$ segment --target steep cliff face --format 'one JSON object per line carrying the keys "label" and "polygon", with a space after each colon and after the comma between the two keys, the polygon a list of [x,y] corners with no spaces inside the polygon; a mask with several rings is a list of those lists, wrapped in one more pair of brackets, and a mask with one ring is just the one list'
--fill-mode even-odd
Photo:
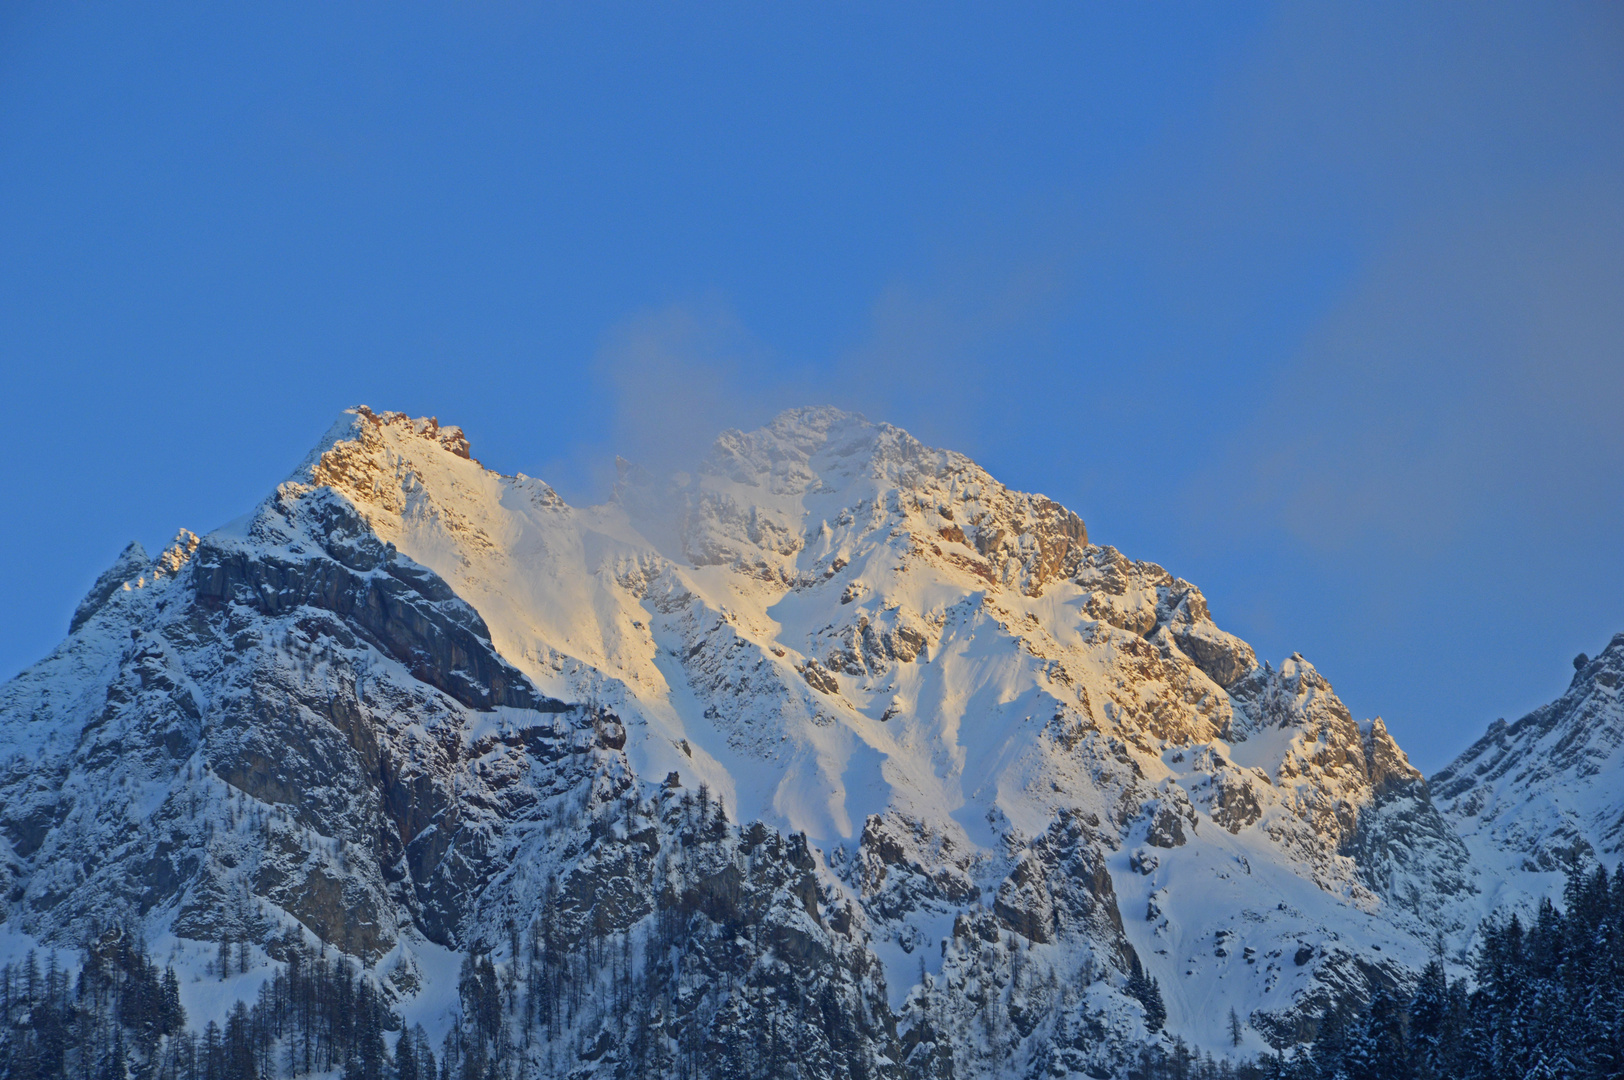
{"label": "steep cliff face", "polygon": [[[200,539],[187,533],[154,561],[133,545],[92,588],[58,651],[0,690],[0,864],[10,926],[42,939],[70,940],[96,923],[137,915],[154,937],[269,943],[292,926],[374,966],[403,1003],[429,1010],[436,950],[482,950],[513,963],[544,917],[559,948],[636,955],[652,1039],[633,1044],[589,1008],[570,1020],[576,1066],[608,1074],[669,1066],[675,1054],[755,1052],[818,1011],[817,1075],[1003,1075],[1101,1068],[1146,1032],[1144,1008],[1126,990],[1136,967],[1160,982],[1170,1030],[1215,1049],[1227,1045],[1230,1003],[1250,1020],[1249,1047],[1305,1036],[1336,997],[1407,979],[1440,935],[1463,943],[1482,906],[1467,850],[1379,720],[1357,721],[1313,667],[1296,655],[1274,668],[1213,623],[1199,589],[1156,566],[1091,543],[1081,519],[1050,500],[1005,489],[968,459],[834,409],[794,410],[756,433],[724,433],[698,474],[667,483],[627,469],[609,504],[572,508],[541,481],[484,470],[459,429],[362,408],[346,415],[287,483],[249,516]],[[1588,702],[1614,684],[1601,658]]]}

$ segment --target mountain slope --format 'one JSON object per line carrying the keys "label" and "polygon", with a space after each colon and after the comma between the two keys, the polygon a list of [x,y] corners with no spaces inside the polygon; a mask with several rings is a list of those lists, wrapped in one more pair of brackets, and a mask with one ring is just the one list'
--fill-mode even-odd
{"label": "mountain slope", "polygon": [[[1200,590],[1153,565],[1090,543],[1082,520],[1051,500],[1006,489],[967,458],[834,409],[793,410],[755,433],[725,432],[698,473],[666,483],[628,467],[607,505],[572,508],[541,481],[484,470],[458,429],[362,408],[345,415],[289,480],[249,516],[200,539],[187,533],[154,561],[134,546],[92,587],[61,648],[0,690],[0,828],[9,925],[41,939],[70,940],[96,922],[137,914],[153,936],[273,944],[290,927],[372,964],[408,1010],[429,1016],[449,991],[432,974],[443,950],[481,950],[516,968],[533,941],[609,942],[637,957],[656,1028],[697,1007],[721,1046],[801,1020],[795,1003],[830,996],[822,1075],[883,1074],[890,1067],[963,1076],[1096,1069],[1148,1032],[1128,977],[1139,966],[1161,984],[1169,1029],[1213,1050],[1227,1047],[1230,1004],[1249,1019],[1248,1048],[1304,1037],[1334,1001],[1408,979],[1440,935],[1464,947],[1488,893],[1461,841],[1379,719],[1359,722],[1300,655],[1274,668],[1212,622]],[[686,1022],[653,1047],[613,1043],[599,1007],[568,1021],[589,1069],[652,1068],[682,1052]]]}
{"label": "mountain slope", "polygon": [[1624,634],[1617,634],[1596,658],[1577,657],[1573,679],[1564,695],[1511,724],[1498,719],[1478,741],[1432,779],[1442,808],[1481,862],[1503,862],[1511,879],[1525,874],[1535,895],[1563,872],[1594,860],[1614,865],[1624,850],[1624,790],[1617,779],[1624,770]]}

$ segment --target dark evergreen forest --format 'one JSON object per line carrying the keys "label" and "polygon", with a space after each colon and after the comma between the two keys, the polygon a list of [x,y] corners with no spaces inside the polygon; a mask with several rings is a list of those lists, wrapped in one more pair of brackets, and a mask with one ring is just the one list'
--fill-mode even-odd
{"label": "dark evergreen forest", "polygon": [[[0,968],[0,1075],[9,1080],[254,1080],[339,1072],[348,1080],[508,1080],[525,1075],[567,1075],[578,1054],[593,1052],[552,1038],[569,1027],[586,994],[608,992],[619,1016],[633,1016],[647,980],[634,977],[629,943],[597,940],[583,952],[565,950],[544,915],[538,931],[509,943],[519,962],[498,967],[488,955],[465,958],[459,982],[462,1017],[437,1048],[418,1027],[407,1031],[352,961],[313,950],[291,936],[276,944],[282,962],[253,1004],[237,1002],[222,1027],[211,1021],[199,1031],[187,1025],[176,972],[154,964],[137,934],[112,929],[85,946],[76,977],[35,957]],[[1516,918],[1484,926],[1471,980],[1447,981],[1441,959],[1429,964],[1412,989],[1378,992],[1370,1002],[1325,1017],[1313,1042],[1237,1064],[1193,1052],[1177,1038],[1165,1037],[1122,1064],[1129,1080],[1523,1080],[1624,1078],[1624,874],[1599,869],[1570,878],[1561,907],[1546,901],[1528,925]],[[688,1040],[674,1063],[682,1076],[796,1077],[802,1074],[791,1046],[775,1046],[769,1032],[753,1061],[710,1062],[701,1039]],[[246,964],[246,949],[222,943],[216,971]],[[1134,990],[1160,1004],[1153,982],[1136,972]],[[807,1001],[806,1023],[838,1022],[819,1013],[827,1003]],[[675,941],[677,926],[661,926],[660,936]]]}
{"label": "dark evergreen forest", "polygon": [[1525,1080],[1614,1078],[1624,1076],[1624,932],[1624,867],[1611,876],[1601,866],[1589,874],[1576,874],[1567,882],[1562,909],[1545,900],[1529,926],[1517,918],[1484,925],[1472,982],[1447,982],[1441,962],[1429,963],[1411,994],[1380,992],[1362,1009],[1326,1018],[1311,1048],[1260,1062],[1264,1075],[1314,1080],[1453,1080]]}

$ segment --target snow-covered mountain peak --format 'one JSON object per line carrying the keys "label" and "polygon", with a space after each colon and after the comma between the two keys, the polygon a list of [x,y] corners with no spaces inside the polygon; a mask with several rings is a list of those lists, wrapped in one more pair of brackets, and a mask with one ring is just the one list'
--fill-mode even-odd
{"label": "snow-covered mountain peak", "polygon": [[[1294,800],[1325,852],[1324,880],[1354,880],[1332,853],[1389,774],[1419,780],[1378,722],[1360,727],[1310,663],[1295,655],[1276,671],[1258,666],[1248,646],[1214,626],[1199,590],[1159,568],[1089,544],[1082,519],[1049,499],[1008,489],[963,455],[927,447],[901,429],[829,408],[790,410],[755,432],[723,432],[699,473],[678,488],[680,554],[650,540],[655,524],[625,497],[598,508],[571,509],[541,482],[491,473],[470,458],[461,432],[427,420],[357,408],[333,431],[311,465],[266,506],[264,537],[331,532],[327,498],[338,495],[381,542],[442,577],[480,614],[496,647],[549,695],[610,704],[634,719],[632,753],[651,776],[679,770],[706,780],[745,813],[774,815],[826,845],[855,842],[867,815],[892,811],[967,849],[998,844],[986,821],[1003,821],[1034,835],[1059,810],[1112,814],[1094,782],[1080,787],[1044,732],[1091,728],[1144,754],[1150,777],[1166,773],[1159,748],[1245,739],[1268,727],[1288,738],[1242,754],[1272,776],[1342,777]],[[1055,717],[1030,733],[1010,718]],[[1305,807],[1327,801],[1348,808],[1328,817]],[[862,761],[871,778],[854,787],[854,770]],[[622,487],[650,486],[623,469]],[[1016,652],[1002,659],[991,641],[1006,641]]]}
{"label": "snow-covered mountain peak", "polygon": [[474,469],[480,466],[472,460],[468,441],[458,426],[441,426],[435,418],[413,418],[397,412],[376,413],[364,404],[345,411],[292,476],[288,483],[313,487],[331,486],[366,502],[369,495],[383,496],[390,486],[383,478],[404,469],[415,472],[420,484],[426,467],[432,473],[452,465],[447,458],[461,459]]}
{"label": "snow-covered mountain peak", "polygon": [[1431,779],[1441,805],[1475,849],[1507,851],[1530,870],[1552,873],[1593,858],[1616,859],[1624,850],[1624,789],[1617,780],[1624,763],[1624,634],[1618,634],[1595,658],[1582,658],[1566,691],[1557,699],[1512,723],[1497,719],[1482,738]]}
{"label": "snow-covered mountain peak", "polygon": [[156,558],[150,558],[139,541],[132,541],[109,568],[100,575],[76,608],[69,627],[70,634],[75,633],[119,594],[142,589],[167,577],[173,577],[185,567],[199,546],[200,538],[184,527]]}
{"label": "snow-covered mountain peak", "polygon": [[70,622],[69,633],[76,632],[119,590],[128,582],[138,577],[151,561],[143,545],[133,540],[121,553],[112,565],[101,574],[77,606]]}
{"label": "snow-covered mountain peak", "polygon": [[695,565],[726,565],[788,586],[803,585],[884,546],[889,558],[923,560],[972,574],[988,587],[1040,593],[1044,585],[1079,567],[1088,536],[1081,519],[1051,500],[1006,489],[963,454],[928,447],[902,429],[828,407],[786,411],[759,431],[723,433],[683,497],[682,554]]}
{"label": "snow-covered mountain peak", "polygon": [[885,487],[909,487],[921,479],[938,477],[951,470],[975,469],[974,462],[955,452],[930,448],[907,432],[890,424],[869,422],[864,416],[825,406],[786,410],[760,429],[748,432],[730,429],[718,437],[700,469],[700,485],[718,487],[733,483],[781,494],[838,494],[859,481],[875,481]]}
{"label": "snow-covered mountain peak", "polygon": [[[459,428],[359,406],[343,415],[290,478],[247,516],[200,538],[186,531],[156,559],[132,544],[84,598],[62,647],[0,691],[0,884],[29,933],[56,934],[132,904],[158,929],[200,939],[294,922],[369,963],[420,937],[444,945],[501,942],[505,921],[529,918],[556,876],[577,926],[638,926],[658,895],[687,896],[670,852],[701,834],[745,860],[805,941],[836,934],[858,966],[877,956],[892,1008],[966,1025],[974,1009],[948,991],[1021,952],[1096,994],[1113,1031],[1141,1022],[1116,990],[1137,960],[1164,986],[1170,1025],[1209,1046],[1225,1038],[1211,1000],[1240,1000],[1257,1030],[1294,1038],[1331,996],[1405,978],[1443,933],[1457,948],[1469,937],[1485,887],[1382,719],[1360,720],[1300,654],[1271,667],[1214,622],[1200,589],[1163,568],[1091,542],[1081,517],[1050,499],[1008,488],[962,454],[928,447],[901,429],[829,408],[790,410],[756,431],[724,431],[693,475],[663,478],[621,461],[614,496],[600,506],[570,506],[542,481],[482,467]],[[1496,729],[1468,755],[1478,790],[1512,771],[1497,751],[1537,729],[1575,792],[1615,765],[1624,636],[1580,670],[1556,720]],[[1450,788],[1453,811],[1490,823],[1501,804]],[[602,881],[636,880],[636,901],[599,896]]]}

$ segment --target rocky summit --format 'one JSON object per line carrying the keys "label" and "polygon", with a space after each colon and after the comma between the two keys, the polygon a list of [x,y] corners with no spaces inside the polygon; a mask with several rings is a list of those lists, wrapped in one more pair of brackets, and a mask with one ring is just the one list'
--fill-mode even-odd
{"label": "rocky summit", "polygon": [[[1196,585],[1095,542],[1079,516],[1049,499],[1008,489],[967,458],[832,408],[792,410],[756,432],[724,432],[697,472],[667,480],[626,465],[608,503],[575,508],[541,480],[484,469],[459,428],[360,407],[345,414],[287,481],[247,515],[205,536],[184,531],[154,559],[133,543],[93,585],[56,651],[0,689],[0,950],[94,971],[136,950],[173,975],[174,1016],[239,1028],[301,986],[351,986],[349,1041],[362,1047],[373,1015],[414,1054],[481,1076],[1108,1077],[1152,1046],[1240,1058],[1313,1040],[1329,1017],[1415,985],[1430,959],[1465,974],[1487,918],[1561,894],[1564,873],[1616,858],[1621,846],[1624,634],[1580,664],[1565,696],[1511,725],[1502,722],[1429,783],[1377,719],[1358,718],[1302,655],[1270,663],[1215,623]],[[341,1060],[258,1018],[259,1076],[339,1069]]]}

